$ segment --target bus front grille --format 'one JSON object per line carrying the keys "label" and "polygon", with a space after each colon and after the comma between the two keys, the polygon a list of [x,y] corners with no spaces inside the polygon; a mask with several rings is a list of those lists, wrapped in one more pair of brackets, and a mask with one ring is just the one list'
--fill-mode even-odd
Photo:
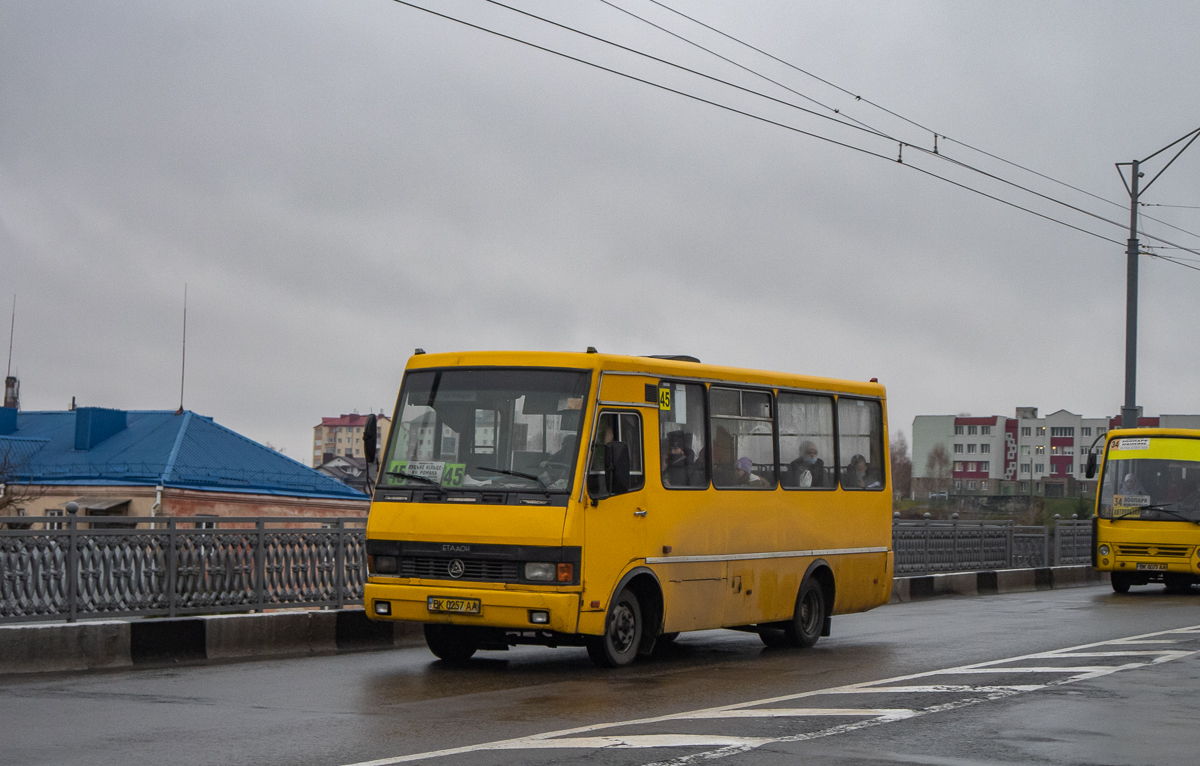
{"label": "bus front grille", "polygon": [[[497,561],[473,559],[456,559],[445,557],[405,557],[401,559],[400,576],[433,579],[451,579],[472,581],[519,582],[518,561]],[[451,565],[455,560],[462,563],[462,572],[458,577],[451,575]]]}
{"label": "bus front grille", "polygon": [[1133,544],[1116,544],[1117,553],[1122,556],[1172,558],[1188,558],[1191,554],[1191,546],[1177,545]]}

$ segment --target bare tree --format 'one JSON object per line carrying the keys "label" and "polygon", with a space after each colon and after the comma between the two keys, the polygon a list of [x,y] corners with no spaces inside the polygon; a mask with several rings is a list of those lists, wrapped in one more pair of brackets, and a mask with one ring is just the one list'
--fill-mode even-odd
{"label": "bare tree", "polygon": [[943,444],[937,444],[931,450],[927,458],[926,467],[926,473],[933,481],[934,491],[948,491],[952,472],[952,462]]}
{"label": "bare tree", "polygon": [[908,443],[903,431],[898,431],[895,437],[891,442],[890,449],[891,474],[894,494],[899,498],[908,497],[911,491],[912,465]]}
{"label": "bare tree", "polygon": [[[10,516],[23,515],[26,510],[25,506],[46,494],[45,486],[21,482],[22,477],[27,475],[30,453],[15,442],[0,440],[0,516]],[[8,525],[13,528],[28,528],[29,525],[14,524]]]}

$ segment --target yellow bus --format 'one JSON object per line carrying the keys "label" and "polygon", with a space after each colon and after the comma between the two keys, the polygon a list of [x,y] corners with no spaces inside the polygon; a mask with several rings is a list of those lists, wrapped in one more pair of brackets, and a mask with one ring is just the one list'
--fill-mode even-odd
{"label": "yellow bus", "polygon": [[367,523],[368,578],[364,604],[372,619],[422,621],[428,646],[442,660],[464,661],[481,649],[506,649],[511,645],[584,646],[598,666],[621,666],[688,631],[729,627],[758,633],[765,643],[810,646],[830,631],[830,616],[867,610],[888,602],[892,585],[891,506],[885,391],[882,385],[700,364],[691,357],[639,357],[603,354],[587,353],[483,352],[413,355],[406,367]]}
{"label": "yellow bus", "polygon": [[[1200,580],[1200,430],[1152,428],[1110,430],[1106,438],[1094,523],[1093,567],[1111,573],[1112,590],[1125,594],[1133,584],[1164,583],[1169,591],[1186,591]],[[1085,474],[1090,478],[1095,475],[1096,453],[1090,453]]]}

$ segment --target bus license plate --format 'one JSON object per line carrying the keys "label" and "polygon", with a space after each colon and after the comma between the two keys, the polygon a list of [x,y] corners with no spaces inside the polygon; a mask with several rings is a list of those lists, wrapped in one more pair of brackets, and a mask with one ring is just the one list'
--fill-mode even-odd
{"label": "bus license plate", "polygon": [[439,612],[477,615],[481,613],[481,599],[461,599],[431,596],[426,599],[428,612]]}
{"label": "bus license plate", "polygon": [[1167,571],[1167,564],[1142,563],[1136,563],[1136,570],[1163,571]]}

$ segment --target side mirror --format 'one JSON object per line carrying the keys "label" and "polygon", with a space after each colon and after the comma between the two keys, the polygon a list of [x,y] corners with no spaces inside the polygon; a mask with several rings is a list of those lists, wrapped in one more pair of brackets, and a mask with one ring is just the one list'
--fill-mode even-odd
{"label": "side mirror", "polygon": [[376,458],[376,444],[378,436],[377,418],[375,414],[371,414],[367,416],[362,435],[363,443],[363,451],[367,464],[374,463]]}
{"label": "side mirror", "polygon": [[1085,477],[1091,479],[1095,477],[1097,470],[1097,456],[1095,452],[1089,452],[1085,470]]}
{"label": "side mirror", "polygon": [[629,450],[627,443],[616,441],[605,444],[605,481],[610,495],[617,495],[627,493],[631,485],[631,474]]}
{"label": "side mirror", "polygon": [[622,442],[613,441],[603,445],[595,445],[594,449],[593,466],[603,466],[603,471],[594,471],[589,475],[588,488],[593,507],[602,499],[628,492],[631,483],[630,474],[630,463],[628,445]]}

